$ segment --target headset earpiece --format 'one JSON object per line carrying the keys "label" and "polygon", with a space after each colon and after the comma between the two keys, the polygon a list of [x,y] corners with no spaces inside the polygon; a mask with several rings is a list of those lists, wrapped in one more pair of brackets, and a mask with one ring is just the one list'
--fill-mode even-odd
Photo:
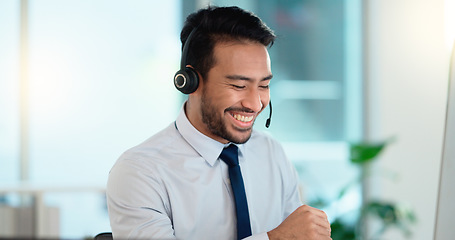
{"label": "headset earpiece", "polygon": [[189,94],[192,93],[197,90],[199,83],[199,78],[197,72],[193,69],[189,67],[185,67],[185,69],[177,71],[177,72],[174,77],[174,84],[176,88],[180,91],[185,94]]}
{"label": "headset earpiece", "polygon": [[193,34],[196,32],[197,28],[196,26],[190,33],[183,47],[181,59],[181,63],[180,70],[175,73],[174,78],[174,84],[176,88],[184,94],[188,94],[192,93],[197,90],[199,83],[199,77],[197,71],[192,68],[186,67],[187,63],[186,64],[187,59],[188,51],[191,41]]}

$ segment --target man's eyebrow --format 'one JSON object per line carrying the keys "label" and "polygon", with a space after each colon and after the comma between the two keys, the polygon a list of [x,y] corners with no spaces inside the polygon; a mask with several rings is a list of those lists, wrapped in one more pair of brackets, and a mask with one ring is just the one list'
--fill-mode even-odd
{"label": "man's eyebrow", "polygon": [[273,78],[273,74],[271,74],[266,77],[261,80],[263,81],[271,80]]}
{"label": "man's eyebrow", "polygon": [[[235,80],[243,80],[250,81],[254,79],[241,75],[228,75],[224,76],[228,79]],[[265,81],[270,80],[273,78],[273,75],[271,74],[261,79],[261,81]]]}

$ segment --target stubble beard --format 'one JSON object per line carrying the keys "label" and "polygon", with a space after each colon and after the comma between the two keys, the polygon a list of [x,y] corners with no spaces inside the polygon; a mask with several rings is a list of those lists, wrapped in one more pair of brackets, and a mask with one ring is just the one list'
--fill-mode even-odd
{"label": "stubble beard", "polygon": [[[201,110],[202,122],[206,125],[208,129],[211,133],[228,141],[238,144],[242,144],[248,141],[251,136],[252,128],[246,129],[236,129],[236,131],[243,132],[250,132],[246,137],[235,136],[235,133],[229,132],[227,128],[227,124],[222,116],[217,115],[218,111],[214,105],[210,103],[210,99],[206,95],[204,90],[201,97]],[[228,108],[223,112],[226,112],[234,109]]]}

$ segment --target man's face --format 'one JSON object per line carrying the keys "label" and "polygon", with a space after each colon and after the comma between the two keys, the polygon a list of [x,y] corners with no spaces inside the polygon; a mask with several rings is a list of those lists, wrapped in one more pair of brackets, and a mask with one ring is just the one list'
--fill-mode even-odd
{"label": "man's face", "polygon": [[201,87],[202,92],[200,102],[201,125],[198,129],[206,135],[218,141],[225,143],[229,142],[240,143],[244,143],[250,138],[254,121],[260,112],[266,107],[269,102],[270,97],[269,92],[269,84],[272,77],[270,63],[270,59],[266,47],[259,43],[247,42],[221,43],[215,45],[214,51],[215,63],[213,68],[208,71],[207,78]]}

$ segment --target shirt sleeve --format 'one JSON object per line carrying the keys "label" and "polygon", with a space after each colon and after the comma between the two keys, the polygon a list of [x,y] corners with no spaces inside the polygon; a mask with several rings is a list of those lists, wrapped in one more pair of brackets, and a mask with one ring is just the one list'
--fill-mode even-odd
{"label": "shirt sleeve", "polygon": [[175,239],[173,225],[172,227],[171,213],[165,191],[162,187],[161,183],[150,174],[146,174],[140,166],[132,161],[125,160],[117,162],[111,170],[109,175],[106,192],[109,216],[114,239],[140,239],[144,238],[163,239]]}
{"label": "shirt sleeve", "polygon": [[289,181],[288,188],[285,193],[283,197],[284,197],[284,201],[286,205],[285,212],[285,217],[289,216],[291,213],[295,211],[298,207],[302,205],[302,202],[300,194],[299,181],[298,175],[296,170],[295,169],[293,164],[289,162]]}
{"label": "shirt sleeve", "polygon": [[284,189],[282,197],[283,205],[283,221],[302,204],[299,187],[299,179],[298,174],[293,163],[288,159],[281,144],[279,144],[278,152],[277,154],[283,157],[279,158],[283,160],[281,166],[283,174],[283,187]]}

